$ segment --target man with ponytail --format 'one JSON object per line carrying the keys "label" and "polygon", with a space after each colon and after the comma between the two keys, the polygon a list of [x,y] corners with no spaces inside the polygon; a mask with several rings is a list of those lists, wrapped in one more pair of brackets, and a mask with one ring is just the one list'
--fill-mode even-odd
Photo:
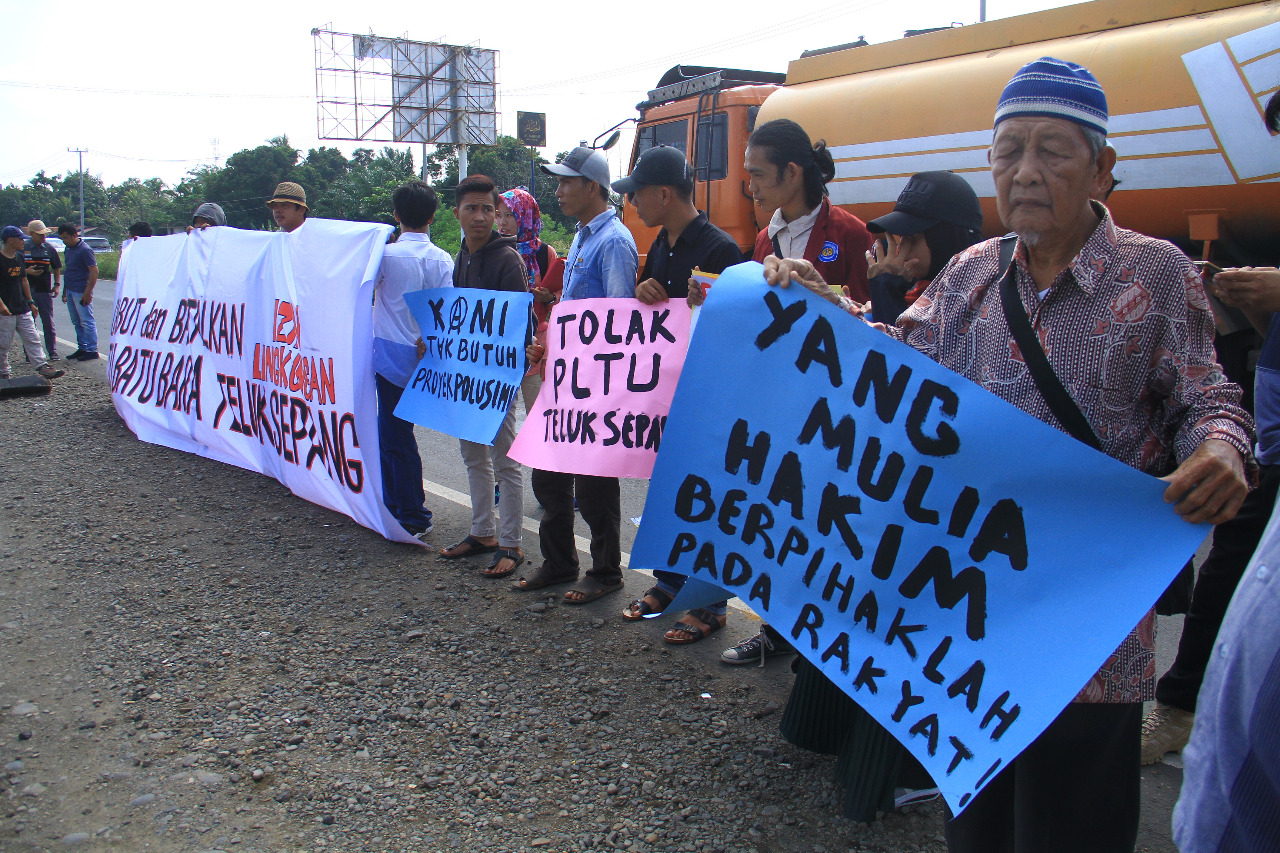
{"label": "man with ponytail", "polygon": [[848,287],[850,297],[862,304],[868,300],[866,253],[873,241],[863,220],[832,204],[827,197],[826,184],[835,177],[834,161],[823,140],[812,145],[806,131],[793,121],[781,118],[761,125],[749,137],[744,163],[752,196],[764,210],[774,210],[771,220],[756,241],[752,260],[763,262],[767,256],[809,260],[830,285]]}
{"label": "man with ponytail", "polygon": [[[769,224],[757,236],[751,260],[762,262],[769,257],[808,260],[826,283],[862,304],[869,300],[867,253],[873,241],[864,221],[829,202],[825,185],[835,177],[834,159],[821,139],[815,145],[801,126],[786,118],[759,125],[748,139],[744,166],[749,178],[749,189],[756,204],[764,211],[773,211]],[[768,656],[793,653],[790,643],[766,624],[757,634],[722,652],[721,661],[733,665],[752,663]],[[693,301],[699,301],[695,291]]]}

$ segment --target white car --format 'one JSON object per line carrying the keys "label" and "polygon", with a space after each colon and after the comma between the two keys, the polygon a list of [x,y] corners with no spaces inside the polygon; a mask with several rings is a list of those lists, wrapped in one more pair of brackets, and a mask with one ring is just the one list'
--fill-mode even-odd
{"label": "white car", "polygon": [[[58,252],[65,252],[65,245],[63,241],[57,237],[47,236],[44,241]],[[33,244],[29,237],[25,241],[24,246],[24,250],[30,250]]]}

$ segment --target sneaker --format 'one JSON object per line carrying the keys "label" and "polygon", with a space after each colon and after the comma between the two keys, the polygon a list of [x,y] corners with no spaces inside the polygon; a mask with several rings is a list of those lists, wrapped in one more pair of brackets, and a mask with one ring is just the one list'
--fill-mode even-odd
{"label": "sneaker", "polygon": [[79,356],[73,356],[80,361],[86,361],[99,359],[101,355],[96,351],[84,351],[79,354]]}
{"label": "sneaker", "polygon": [[83,355],[85,351],[79,348],[67,356],[67,360],[77,360]]}
{"label": "sneaker", "polygon": [[46,364],[37,369],[37,373],[46,379],[55,379],[61,377],[66,373],[60,369],[54,368],[47,364]]}
{"label": "sneaker", "polygon": [[764,658],[795,653],[794,647],[770,627],[764,624],[760,633],[741,642],[723,652],[720,657],[723,663],[734,665],[757,663],[763,664]]}
{"label": "sneaker", "polygon": [[51,352],[48,354],[48,358],[50,361],[59,360],[60,356],[55,352]]}
{"label": "sneaker", "polygon": [[434,526],[432,522],[428,520],[426,527],[421,529],[406,528],[411,535],[420,541],[425,541],[428,536],[433,532]]}
{"label": "sneaker", "polygon": [[1174,707],[1157,704],[1144,718],[1142,724],[1142,743],[1141,764],[1146,765],[1157,763],[1167,752],[1180,752],[1189,740],[1194,720],[1194,714]]}

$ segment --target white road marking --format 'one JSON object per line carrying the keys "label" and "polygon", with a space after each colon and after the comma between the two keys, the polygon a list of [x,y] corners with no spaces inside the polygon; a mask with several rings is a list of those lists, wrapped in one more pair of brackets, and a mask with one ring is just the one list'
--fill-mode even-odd
{"label": "white road marking", "polygon": [[[467,508],[471,506],[470,496],[447,486],[423,479],[424,490],[428,493]],[[539,520],[524,516],[522,520],[522,529],[537,534],[539,530]],[[590,541],[586,538],[575,534],[574,539],[578,548],[589,553],[590,549]],[[621,551],[621,563],[623,568],[629,568],[630,556],[629,552]],[[652,577],[652,571],[644,569],[635,570]]]}
{"label": "white road marking", "polygon": [[[470,496],[447,486],[423,479],[424,489],[427,493],[467,508],[471,507]],[[737,598],[730,598],[729,606],[741,615],[760,620],[759,616]],[[522,522],[522,529],[537,534],[539,527],[539,521],[524,515]],[[574,538],[578,549],[590,553],[590,540],[575,534]],[[629,569],[630,556],[629,552],[621,551],[621,564],[624,569]],[[640,568],[631,569],[649,577],[654,577],[651,570]]]}

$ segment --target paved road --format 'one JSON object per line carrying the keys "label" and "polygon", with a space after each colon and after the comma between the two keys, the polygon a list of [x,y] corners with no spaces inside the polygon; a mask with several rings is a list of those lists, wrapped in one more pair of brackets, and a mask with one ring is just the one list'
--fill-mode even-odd
{"label": "paved road", "polygon": [[[437,532],[433,538],[437,546],[449,544],[466,533],[470,515],[465,474],[455,438],[417,427],[416,432],[423,461],[424,479],[429,495],[429,504],[436,516]],[[1169,821],[1181,781],[1181,757],[1172,754],[1161,764],[1143,770],[1143,821],[1137,850],[1155,853],[1177,853],[1171,837]],[[638,526],[631,520],[642,516],[647,482],[623,480],[622,492],[622,545],[625,560]],[[752,632],[755,616],[735,601],[740,613],[732,619],[730,629],[707,642],[708,648],[697,648],[695,656],[709,667],[721,666],[715,660],[719,649]],[[1157,647],[1157,672],[1164,672],[1172,663],[1182,626],[1182,617],[1160,617]],[[101,280],[94,292],[94,309],[99,322],[101,349],[107,351],[115,281]],[[539,512],[525,470],[525,509],[526,551],[537,554],[536,537]],[[56,324],[62,354],[75,350],[74,332],[64,306],[58,308]],[[87,372],[105,381],[105,359],[92,362],[59,363],[67,369]],[[771,676],[783,682],[790,678],[785,666],[770,667]],[[645,583],[632,581],[626,590],[628,595],[643,589]],[[588,543],[581,539],[579,548],[585,553]]]}

